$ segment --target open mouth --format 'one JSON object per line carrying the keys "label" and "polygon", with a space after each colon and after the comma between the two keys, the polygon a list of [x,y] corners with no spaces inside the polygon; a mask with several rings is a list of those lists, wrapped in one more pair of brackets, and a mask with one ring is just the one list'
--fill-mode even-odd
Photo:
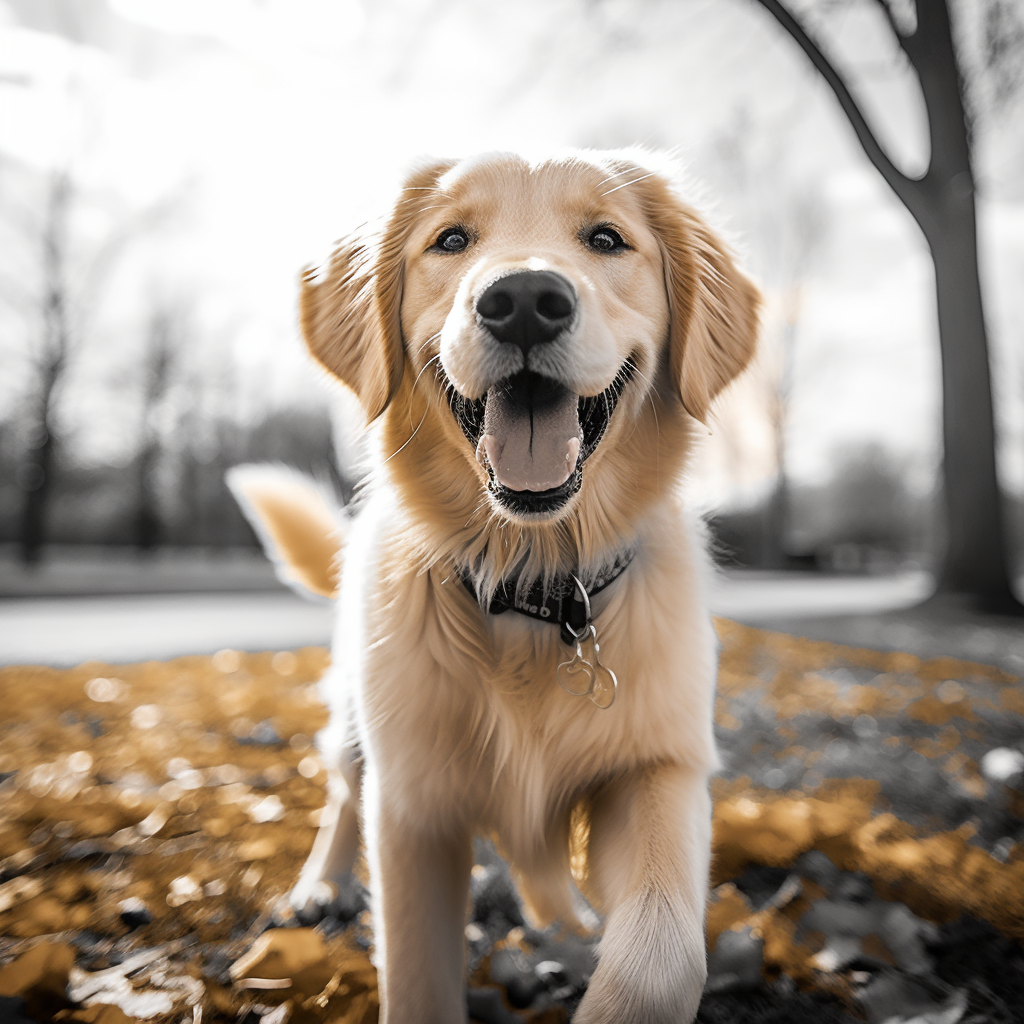
{"label": "open mouth", "polygon": [[627,358],[610,386],[596,396],[577,396],[559,382],[530,371],[522,371],[493,385],[482,399],[467,400],[446,380],[446,393],[456,419],[488,474],[488,490],[502,507],[518,515],[548,515],[560,509],[580,490],[584,462],[598,448],[616,405],[636,366]]}

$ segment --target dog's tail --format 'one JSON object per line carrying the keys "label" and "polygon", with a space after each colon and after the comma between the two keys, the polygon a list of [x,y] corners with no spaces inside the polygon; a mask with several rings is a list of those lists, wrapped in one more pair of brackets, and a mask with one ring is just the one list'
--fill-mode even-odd
{"label": "dog's tail", "polygon": [[270,464],[248,464],[232,467],[226,474],[227,484],[258,536],[280,579],[300,593],[333,599],[339,588],[341,572],[341,557],[345,532],[345,521],[332,509],[332,504],[313,480],[286,466]]}

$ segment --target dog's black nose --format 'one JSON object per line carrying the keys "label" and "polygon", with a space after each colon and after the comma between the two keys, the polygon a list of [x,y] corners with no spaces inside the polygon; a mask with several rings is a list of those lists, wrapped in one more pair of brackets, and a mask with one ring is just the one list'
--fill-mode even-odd
{"label": "dog's black nose", "polygon": [[526,355],[534,345],[554,340],[571,322],[576,310],[576,297],[574,289],[568,280],[555,272],[526,270],[516,272],[500,278],[487,287],[479,297],[476,304],[477,313],[483,323],[498,341],[517,345]]}

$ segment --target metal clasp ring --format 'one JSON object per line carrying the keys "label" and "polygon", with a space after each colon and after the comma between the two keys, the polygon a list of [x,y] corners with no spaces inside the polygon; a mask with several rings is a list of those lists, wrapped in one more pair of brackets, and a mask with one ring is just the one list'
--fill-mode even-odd
{"label": "metal clasp ring", "polygon": [[[586,589],[577,576],[569,574],[574,583],[576,588],[581,595],[585,613],[585,621],[584,632],[591,622],[592,614],[589,596]],[[566,627],[573,637],[578,639],[582,634],[582,632],[578,634],[567,622]]]}

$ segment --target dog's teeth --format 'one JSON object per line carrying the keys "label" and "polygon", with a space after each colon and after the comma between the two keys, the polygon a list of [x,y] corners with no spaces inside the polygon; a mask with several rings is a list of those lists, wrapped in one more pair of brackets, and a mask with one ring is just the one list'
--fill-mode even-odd
{"label": "dog's teeth", "polygon": [[477,445],[475,455],[476,459],[480,465],[486,468],[488,463],[487,451],[485,443],[489,435],[482,434]]}

